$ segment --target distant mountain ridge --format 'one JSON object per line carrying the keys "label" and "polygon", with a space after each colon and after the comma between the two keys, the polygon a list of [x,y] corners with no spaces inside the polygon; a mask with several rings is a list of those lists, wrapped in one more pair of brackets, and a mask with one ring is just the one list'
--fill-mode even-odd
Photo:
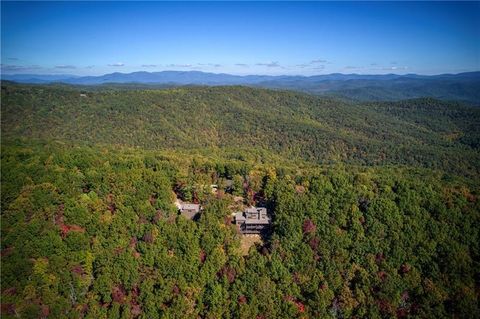
{"label": "distant mountain ridge", "polygon": [[60,82],[70,84],[93,85],[108,83],[137,83],[160,84],[174,83],[185,85],[206,85],[251,84],[266,81],[277,80],[285,78],[306,78],[302,76],[279,76],[257,75],[249,75],[243,76],[220,73],[212,73],[197,71],[167,71],[155,72],[137,71],[139,72],[125,73],[118,72],[96,76],[90,76],[56,75],[37,75],[33,74],[23,75],[2,75],[2,80],[8,80],[23,83],[45,83]]}
{"label": "distant mountain ridge", "polygon": [[346,74],[336,73],[323,75],[305,76],[297,76],[281,75],[277,76],[261,75],[247,75],[243,76],[221,73],[210,73],[198,71],[170,71],[152,72],[140,71],[129,73],[122,73],[118,72],[97,76],[51,75],[20,74],[16,75],[2,74],[2,80],[6,80],[24,83],[46,84],[59,82],[74,85],[98,85],[114,83],[130,83],[150,85],[242,85],[281,89],[297,90],[319,95],[328,94],[356,100],[371,100],[375,101],[390,100],[399,100],[408,98],[431,97],[446,100],[457,100],[476,105],[480,105],[480,72],[471,72],[455,74],[425,75],[410,74],[402,75],[392,74],[376,75]]}
{"label": "distant mountain ridge", "polygon": [[205,85],[212,84],[224,85],[229,84],[251,84],[272,81],[298,81],[298,80],[310,82],[339,80],[337,81],[358,80],[390,80],[403,78],[404,79],[450,79],[455,78],[468,79],[480,79],[480,71],[454,74],[427,75],[409,74],[404,75],[390,74],[352,74],[334,73],[322,75],[305,76],[297,75],[280,75],[276,76],[266,75],[235,75],[223,73],[213,73],[198,71],[164,71],[156,72],[136,71],[138,72],[125,73],[117,72],[96,76],[79,76],[66,74],[56,75],[24,74],[2,74],[2,80],[8,80],[23,83],[44,83],[59,82],[71,84],[78,84],[91,85],[107,83],[154,83],[163,84],[168,83]]}

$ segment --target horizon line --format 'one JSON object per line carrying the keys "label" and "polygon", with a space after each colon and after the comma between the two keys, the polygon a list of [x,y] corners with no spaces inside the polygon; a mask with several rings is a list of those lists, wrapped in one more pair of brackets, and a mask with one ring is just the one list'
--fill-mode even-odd
{"label": "horizon line", "polygon": [[480,72],[480,68],[479,70],[459,72],[457,73],[444,73],[432,74],[410,73],[398,74],[400,73],[348,73],[336,72],[310,75],[294,74],[280,74],[276,75],[248,73],[250,74],[238,74],[222,72],[217,73],[215,72],[210,72],[195,70],[175,70],[149,71],[140,70],[129,72],[117,72],[105,73],[97,75],[92,74],[88,75],[80,75],[64,73],[44,73],[46,74],[38,73],[8,73],[0,72],[0,77],[7,76],[68,76],[80,78],[83,77],[99,77],[114,74],[119,74],[126,75],[136,73],[146,73],[150,74],[167,72],[188,73],[199,73],[219,75],[227,75],[241,77],[255,76],[274,77],[301,77],[308,78],[317,76],[340,75],[376,76],[396,75],[399,76],[416,75],[430,77],[445,75],[456,75],[468,73],[475,73]]}

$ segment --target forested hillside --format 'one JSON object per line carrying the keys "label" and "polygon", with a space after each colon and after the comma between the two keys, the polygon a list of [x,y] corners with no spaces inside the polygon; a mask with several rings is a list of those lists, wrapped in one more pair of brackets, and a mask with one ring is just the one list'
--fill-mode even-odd
{"label": "forested hillside", "polygon": [[[86,89],[64,86],[6,85],[2,86],[1,219],[2,317],[7,318],[354,318],[470,318],[479,317],[480,150],[480,109],[427,99],[392,102],[353,103],[331,98],[320,98],[295,92],[235,87],[195,87],[154,90]],[[232,222],[231,214],[239,196],[245,205],[266,206],[273,221],[272,230],[245,255],[241,249],[242,236]],[[205,206],[197,222],[178,215],[174,202],[176,197]],[[211,191],[210,184],[219,185],[216,194]]]}
{"label": "forested hillside", "polygon": [[480,110],[455,103],[442,102],[431,99],[423,99],[377,104],[355,104],[336,99],[322,98],[286,91],[275,91],[242,87],[214,87],[180,88],[157,90],[117,90],[91,91],[81,96],[81,92],[76,88],[8,85],[2,88],[2,134],[5,138],[21,136],[31,138],[54,139],[68,141],[136,146],[148,149],[176,149],[208,151],[214,152],[218,149],[256,153],[263,150],[292,159],[302,159],[317,163],[342,162],[356,164],[403,164],[442,169],[459,174],[474,175],[479,173]]}

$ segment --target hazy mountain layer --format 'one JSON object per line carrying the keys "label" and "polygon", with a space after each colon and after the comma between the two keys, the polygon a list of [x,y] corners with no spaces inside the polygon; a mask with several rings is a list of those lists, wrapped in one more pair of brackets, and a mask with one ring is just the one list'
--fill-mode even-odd
{"label": "hazy mountain layer", "polygon": [[108,83],[137,83],[155,85],[248,85],[270,88],[294,89],[316,94],[331,94],[357,100],[367,101],[372,100],[398,100],[410,98],[432,97],[444,100],[458,100],[467,102],[474,105],[480,105],[480,72],[426,76],[413,74],[403,75],[388,74],[384,75],[332,74],[306,77],[302,76],[261,76],[255,75],[241,76],[226,74],[218,74],[195,71],[184,72],[176,71],[164,71],[162,72],[149,72],[115,73],[98,76],[88,76],[80,77],[65,75],[2,75],[2,79],[26,83],[44,83],[61,82],[69,84],[88,85],[96,85]]}

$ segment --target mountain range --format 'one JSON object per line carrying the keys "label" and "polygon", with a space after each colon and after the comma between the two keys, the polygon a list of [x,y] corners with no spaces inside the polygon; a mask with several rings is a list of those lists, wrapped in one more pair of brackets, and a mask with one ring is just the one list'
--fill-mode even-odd
{"label": "mountain range", "polygon": [[282,75],[278,76],[260,75],[248,75],[244,76],[221,73],[211,73],[196,71],[174,71],[142,72],[122,73],[118,72],[97,76],[51,75],[25,74],[2,74],[2,80],[24,83],[40,84],[61,83],[76,85],[134,84],[148,87],[160,85],[182,86],[187,85],[207,85],[211,86],[226,85],[242,85],[278,89],[296,90],[318,95],[332,95],[355,100],[366,101],[389,101],[423,97],[431,97],[444,100],[454,100],[461,101],[474,105],[480,105],[480,72],[471,72],[455,74],[444,74],[431,76],[414,74],[399,75],[395,74],[375,75],[347,74],[334,73],[325,75],[305,76],[294,76]]}

